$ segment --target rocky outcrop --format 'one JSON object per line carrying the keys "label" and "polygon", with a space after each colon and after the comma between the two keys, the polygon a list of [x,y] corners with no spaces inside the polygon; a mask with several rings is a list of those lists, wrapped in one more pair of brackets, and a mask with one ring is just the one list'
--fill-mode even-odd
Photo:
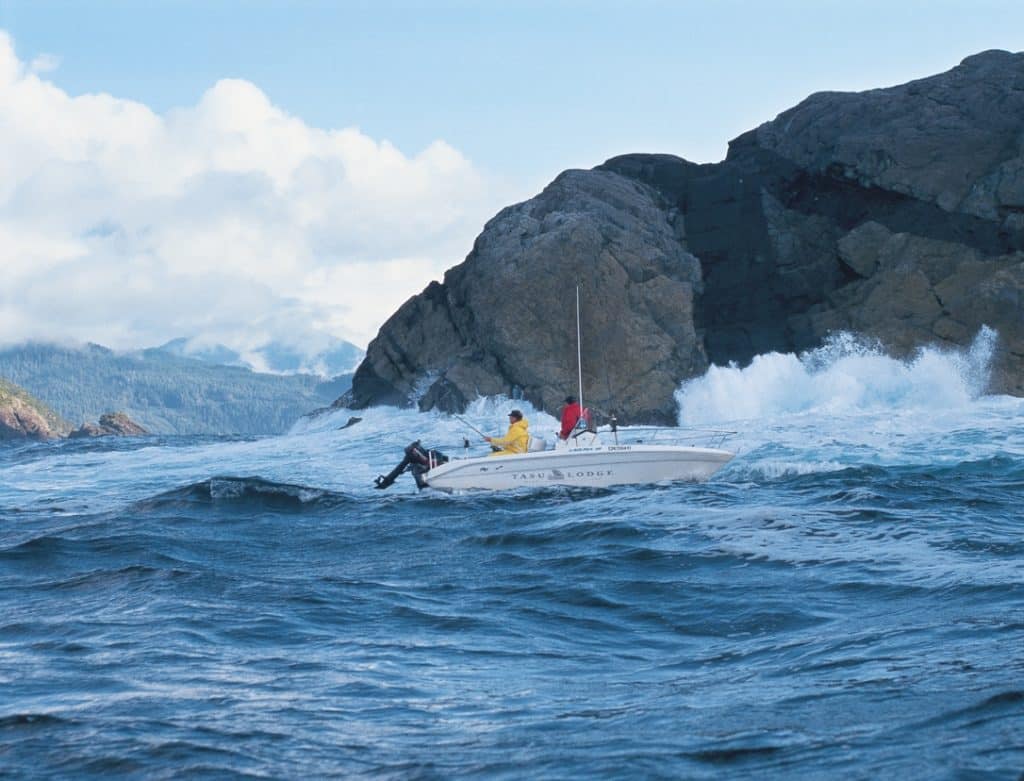
{"label": "rocky outcrop", "polygon": [[1024,394],[1024,320],[1021,310],[1024,239],[1024,178],[1024,55],[988,51],[968,59],[948,73],[893,88],[859,93],[821,93],[733,142],[724,163],[697,167],[673,157],[625,156],[603,166],[654,186],[684,211],[687,248],[701,260],[706,289],[699,306],[709,358],[712,362],[745,361],[766,350],[797,351],[818,345],[830,331],[848,329],[875,337],[899,355],[925,344],[965,345],[986,324],[1000,333],[992,390]]}
{"label": "rocky outcrop", "polygon": [[0,440],[23,439],[51,439],[65,435],[71,427],[48,407],[19,387],[0,379]]}
{"label": "rocky outcrop", "polygon": [[20,399],[14,399],[0,407],[0,439],[20,439],[24,438],[39,439],[49,439],[58,436],[50,427],[43,415],[37,410]]}
{"label": "rocky outcrop", "polygon": [[69,434],[69,438],[81,438],[107,436],[137,436],[148,435],[148,431],[133,421],[123,413],[106,413],[100,416],[98,424],[86,423]]}
{"label": "rocky outcrop", "polygon": [[861,93],[820,93],[732,142],[724,162],[700,166],[669,155],[627,155],[610,160],[595,170],[566,172],[534,199],[504,210],[487,224],[466,261],[405,304],[381,329],[341,403],[354,407],[385,403],[458,409],[477,394],[518,393],[551,412],[575,383],[574,289],[581,285],[585,390],[596,407],[619,410],[631,420],[666,421],[674,417],[673,389],[713,363],[743,362],[765,351],[797,351],[816,346],[832,331],[847,329],[873,336],[899,355],[923,344],[965,345],[984,324],[1000,332],[992,390],[1024,395],[1024,55],[993,51],[971,57],[949,72],[900,86]]}
{"label": "rocky outcrop", "polygon": [[465,262],[405,304],[384,326],[355,375],[350,403],[357,407],[380,402],[459,410],[474,396],[504,393],[528,398],[537,405],[554,409],[576,385],[575,285],[580,284],[585,383],[590,404],[606,410],[621,405],[640,418],[661,418],[679,378],[700,372],[708,366],[703,347],[694,325],[693,306],[701,285],[699,261],[682,247],[673,209],[654,188],[612,173],[567,171],[533,200],[505,209],[489,222]]}

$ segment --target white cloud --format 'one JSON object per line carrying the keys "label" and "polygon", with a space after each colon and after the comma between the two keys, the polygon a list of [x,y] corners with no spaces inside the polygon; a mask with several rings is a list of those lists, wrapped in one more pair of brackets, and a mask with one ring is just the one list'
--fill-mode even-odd
{"label": "white cloud", "polygon": [[267,340],[319,343],[324,332],[364,344],[399,304],[465,255],[486,219],[507,202],[454,147],[437,140],[412,157],[355,129],[317,129],[275,107],[255,84],[235,79],[219,80],[191,106],[159,115],[143,104],[102,94],[71,96],[39,76],[57,65],[57,59],[44,54],[27,67],[16,56],[11,38],[0,30],[0,180],[0,343],[32,338],[93,340],[117,348],[148,346],[181,335],[214,339],[243,352]]}
{"label": "white cloud", "polygon": [[46,53],[43,53],[33,58],[30,67],[31,71],[35,73],[43,73],[55,71],[59,68],[61,62],[60,58],[54,55]]}

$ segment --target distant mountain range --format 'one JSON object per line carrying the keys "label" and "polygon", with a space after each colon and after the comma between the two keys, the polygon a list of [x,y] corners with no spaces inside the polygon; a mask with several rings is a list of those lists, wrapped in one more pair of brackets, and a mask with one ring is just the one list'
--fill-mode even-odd
{"label": "distant mountain range", "polygon": [[221,344],[208,345],[194,338],[178,337],[154,349],[178,356],[218,365],[244,367],[254,371],[276,374],[307,374],[329,377],[353,373],[365,354],[363,350],[351,343],[343,340],[335,340],[326,348],[312,355],[307,354],[287,345],[271,342],[245,354]]}
{"label": "distant mountain range", "polygon": [[0,349],[0,377],[26,390],[75,426],[111,411],[123,412],[151,432],[166,434],[272,434],[285,432],[300,416],[328,405],[351,386],[351,374],[343,374],[330,379],[310,374],[280,374],[258,373],[239,366],[227,366],[175,354],[173,350],[158,348],[122,353],[94,344],[76,347],[31,343]]}

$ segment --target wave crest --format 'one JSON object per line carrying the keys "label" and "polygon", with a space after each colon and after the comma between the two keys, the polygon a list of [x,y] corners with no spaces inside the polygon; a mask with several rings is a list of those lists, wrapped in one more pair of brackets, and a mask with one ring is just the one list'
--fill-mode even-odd
{"label": "wave crest", "polygon": [[185,504],[202,504],[233,505],[249,507],[255,505],[272,510],[307,510],[317,505],[334,506],[349,499],[344,495],[326,490],[293,484],[275,482],[258,477],[215,476],[208,479],[159,494],[138,504],[148,509]]}
{"label": "wave crest", "polygon": [[983,326],[968,349],[946,349],[932,346],[919,349],[911,358],[900,360],[886,354],[879,342],[846,332],[832,335],[822,347],[798,355],[773,353],[756,356],[748,367],[712,366],[704,376],[685,382],[676,393],[680,425],[696,425],[731,420],[754,419],[813,412],[829,414],[886,409],[937,409],[964,408],[983,394],[989,385],[992,359],[998,336],[993,329]]}

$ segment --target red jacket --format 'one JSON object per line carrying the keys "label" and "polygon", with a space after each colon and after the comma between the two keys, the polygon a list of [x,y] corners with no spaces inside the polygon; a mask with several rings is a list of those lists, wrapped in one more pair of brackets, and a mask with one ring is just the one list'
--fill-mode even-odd
{"label": "red jacket", "polygon": [[563,440],[569,437],[579,419],[583,416],[583,412],[578,402],[565,405],[562,412],[561,419],[561,430],[558,436]]}

